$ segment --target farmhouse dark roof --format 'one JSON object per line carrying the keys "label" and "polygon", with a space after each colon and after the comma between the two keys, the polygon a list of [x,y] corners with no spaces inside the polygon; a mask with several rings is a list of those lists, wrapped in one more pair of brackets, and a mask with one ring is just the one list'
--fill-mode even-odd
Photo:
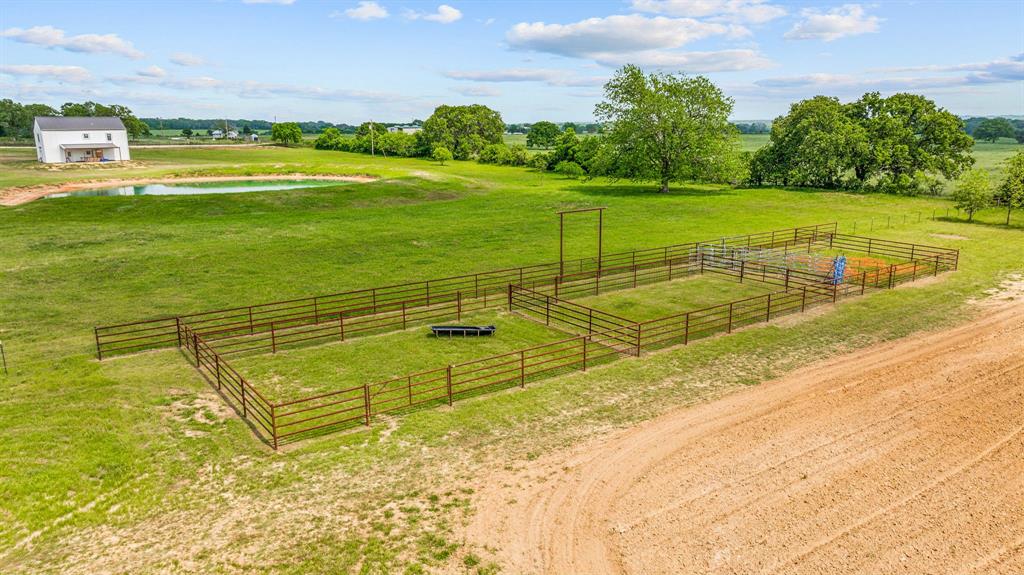
{"label": "farmhouse dark roof", "polygon": [[125,127],[120,118],[116,117],[64,117],[40,116],[35,118],[35,121],[43,131],[70,131],[93,130],[125,130]]}

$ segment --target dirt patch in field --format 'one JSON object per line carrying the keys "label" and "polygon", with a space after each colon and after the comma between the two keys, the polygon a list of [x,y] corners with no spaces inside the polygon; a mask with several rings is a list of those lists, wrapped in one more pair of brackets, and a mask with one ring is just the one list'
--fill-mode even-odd
{"label": "dirt patch in field", "polygon": [[[949,331],[911,337],[812,365],[785,377],[699,406],[678,410],[644,424],[522,465],[518,471],[494,471],[479,478],[475,518],[464,531],[469,544],[513,573],[875,573],[1018,573],[1024,570],[1024,389],[1024,300],[995,297],[986,315]],[[1010,278],[1000,293],[1021,287],[1024,276]]]}
{"label": "dirt patch in field", "polygon": [[970,238],[960,235],[952,234],[948,234],[934,233],[929,235],[933,237],[941,239],[956,240],[969,240]]}
{"label": "dirt patch in field", "polygon": [[154,184],[169,184],[202,183],[228,181],[266,181],[302,179],[307,180],[334,181],[365,183],[376,181],[377,177],[365,175],[311,175],[296,173],[288,174],[260,175],[206,176],[123,179],[95,180],[10,188],[0,191],[0,206],[13,206],[23,204],[51,194],[97,189]]}

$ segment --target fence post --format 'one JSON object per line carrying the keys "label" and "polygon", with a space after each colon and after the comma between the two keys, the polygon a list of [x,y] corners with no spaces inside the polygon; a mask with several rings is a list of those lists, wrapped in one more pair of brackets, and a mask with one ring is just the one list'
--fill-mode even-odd
{"label": "fence post", "polygon": [[272,321],[270,325],[271,327],[272,350],[272,353],[276,353],[276,339],[275,326],[275,322]]}
{"label": "fence post", "polygon": [[635,263],[635,250],[634,252],[634,263],[632,264],[633,270],[633,287],[636,288],[637,286],[637,267]]}
{"label": "fence post", "polygon": [[195,357],[196,365],[198,369],[200,366],[200,358],[198,346],[198,334],[193,330],[193,346]]}
{"label": "fence post", "polygon": [[521,388],[525,388],[525,351],[520,351],[520,372]]}
{"label": "fence post", "polygon": [[673,263],[672,259],[668,259],[668,281],[672,280],[673,267]]}
{"label": "fence post", "polygon": [[551,297],[547,295],[545,295],[546,313],[546,325],[550,325],[550,303]]}
{"label": "fence post", "polygon": [[363,387],[364,405],[364,423],[368,428],[370,425],[370,403],[369,384],[365,382]]}
{"label": "fence post", "polygon": [[703,275],[704,273],[704,257],[705,255],[703,251],[699,251],[700,259],[700,274]]}
{"label": "fence post", "polygon": [[245,379],[240,377],[240,391],[242,407],[243,414],[243,418],[247,418],[247,405],[245,389]]}
{"label": "fence post", "polygon": [[343,309],[339,309],[339,323],[340,335],[341,341],[345,341],[345,334],[343,318]]}
{"label": "fence post", "polygon": [[461,301],[461,291],[457,291],[457,321],[461,321],[462,304]]}
{"label": "fence post", "polygon": [[889,273],[889,284],[888,286],[891,290],[894,286],[894,276],[895,264],[891,264],[890,266]]}
{"label": "fence post", "polygon": [[802,292],[801,309],[801,313],[805,312],[806,305],[807,291],[807,287],[806,284],[803,288]]}
{"label": "fence post", "polygon": [[406,308],[406,302],[402,300],[402,305],[401,309],[402,313],[402,320],[403,330],[406,329],[407,325]]}
{"label": "fence post", "polygon": [[[99,337],[98,332],[98,328],[94,327],[94,334],[96,346],[97,353],[97,357],[98,361],[102,361],[102,353],[100,345]],[[179,341],[180,339],[180,333],[179,335]]]}
{"label": "fence post", "polygon": [[407,378],[407,390],[408,394],[409,406],[413,406],[413,396],[412,391],[411,374]]}
{"label": "fence post", "polygon": [[221,372],[219,362],[219,355],[214,352],[215,367],[215,371],[218,391],[221,390]]}
{"label": "fence post", "polygon": [[729,307],[729,315],[728,320],[727,333],[731,333],[733,316],[734,302],[730,302]]}
{"label": "fence post", "polygon": [[180,349],[182,342],[181,326],[180,321],[180,317],[175,317],[176,324],[177,346]]}
{"label": "fence post", "polygon": [[449,406],[453,406],[452,380],[451,372],[452,370],[452,366],[448,364],[446,371],[446,379],[448,399]]}
{"label": "fence post", "polygon": [[862,274],[861,291],[861,295],[865,294],[867,270],[866,272],[866,269]]}
{"label": "fence post", "polygon": [[587,364],[586,366],[587,358],[587,338],[590,336],[584,336],[581,338],[582,344],[582,371],[586,372]]}
{"label": "fence post", "polygon": [[509,312],[511,312],[513,308],[513,286],[510,282],[507,287],[508,287],[508,306]]}
{"label": "fence post", "polygon": [[251,336],[254,332],[254,326],[253,321],[252,306],[248,306],[248,312],[249,326],[250,334]]}
{"label": "fence post", "polygon": [[314,311],[315,323],[317,326],[319,323],[318,302],[318,297],[314,297],[313,300]]}
{"label": "fence post", "polygon": [[275,404],[270,404],[271,420],[271,430],[273,442],[273,449],[276,451],[278,448],[278,437],[276,419],[276,408]]}
{"label": "fence post", "polygon": [[785,280],[784,288],[787,292],[789,290],[790,278],[791,269],[788,267],[786,267]]}
{"label": "fence post", "polygon": [[935,256],[934,273],[934,275],[937,276],[939,268],[939,256],[937,253]]}
{"label": "fence post", "polygon": [[588,333],[593,333],[593,308],[588,308]]}
{"label": "fence post", "polygon": [[832,283],[832,297],[833,303],[836,303],[838,298],[838,287],[839,283]]}
{"label": "fence post", "polygon": [[741,260],[740,272],[739,281],[740,283],[744,283],[743,282],[745,271],[745,260]]}
{"label": "fence post", "polygon": [[640,357],[641,353],[641,340],[642,324],[637,323],[636,326],[636,357]]}
{"label": "fence post", "polygon": [[0,361],[2,361],[2,365],[5,375],[9,375],[4,347],[2,341],[0,341]]}
{"label": "fence post", "polygon": [[768,322],[770,321],[772,295],[770,292],[767,296],[767,308],[765,321]]}

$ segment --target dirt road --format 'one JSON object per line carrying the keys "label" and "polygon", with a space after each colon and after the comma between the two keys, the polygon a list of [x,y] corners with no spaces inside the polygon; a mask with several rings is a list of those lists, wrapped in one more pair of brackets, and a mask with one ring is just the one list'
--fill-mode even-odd
{"label": "dirt road", "polygon": [[488,479],[478,497],[476,518],[467,530],[467,540],[497,550],[497,558],[509,573],[1024,573],[1024,315],[1024,301],[1017,301],[957,329],[898,341],[810,366],[789,376],[701,406],[680,410],[598,442],[533,462],[524,471]]}

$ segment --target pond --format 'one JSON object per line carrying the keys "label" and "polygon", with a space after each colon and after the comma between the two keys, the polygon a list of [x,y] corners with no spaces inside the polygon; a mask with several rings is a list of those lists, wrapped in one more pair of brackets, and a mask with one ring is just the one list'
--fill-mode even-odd
{"label": "pond", "polygon": [[237,180],[210,182],[171,184],[150,184],[57,193],[44,196],[50,198],[109,196],[172,195],[218,194],[288,190],[304,188],[346,185],[352,182],[336,180],[276,180],[270,181],[248,180]]}

